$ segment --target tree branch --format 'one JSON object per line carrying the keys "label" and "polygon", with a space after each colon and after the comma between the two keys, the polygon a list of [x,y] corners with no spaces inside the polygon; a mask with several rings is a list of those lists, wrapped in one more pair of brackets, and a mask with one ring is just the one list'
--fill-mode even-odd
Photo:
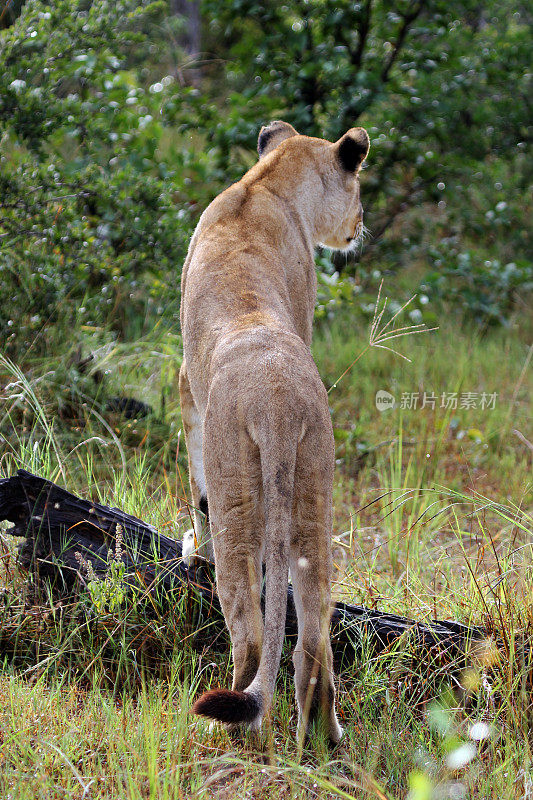
{"label": "tree branch", "polygon": [[420,14],[425,4],[425,0],[420,0],[420,2],[414,7],[412,11],[402,16],[403,18],[403,23],[401,27],[395,44],[381,74],[381,79],[382,83],[386,83],[389,78],[390,72],[401,50],[410,27]]}
{"label": "tree branch", "polygon": [[364,8],[360,27],[358,31],[359,39],[357,48],[354,52],[350,52],[350,62],[354,67],[359,68],[361,65],[366,44],[371,26],[372,0],[368,0]]}
{"label": "tree branch", "polygon": [[[126,587],[137,587],[144,599],[157,594],[163,603],[176,603],[175,592],[191,587],[198,598],[198,609],[207,617],[221,621],[222,616],[210,567],[187,568],[181,557],[181,542],[159,533],[150,525],[120,510],[82,499],[54,484],[20,469],[13,477],[0,480],[0,521],[9,520],[15,524],[3,533],[26,538],[19,548],[19,565],[33,572],[36,585],[45,578],[54,581],[56,591],[67,594],[77,587],[81,561],[91,564],[96,575],[104,580],[109,564],[109,548],[116,549],[117,533],[121,534],[121,559],[125,566]],[[387,650],[401,638],[409,637],[415,658],[419,660],[423,653],[431,656],[431,670],[435,669],[435,658],[449,670],[454,663],[461,668],[469,648],[490,634],[481,628],[450,621],[418,621],[339,601],[334,604],[332,616],[332,645],[338,662],[353,663],[365,638],[376,652]],[[292,637],[297,633],[297,618],[292,588],[288,585],[288,603],[285,634]]]}

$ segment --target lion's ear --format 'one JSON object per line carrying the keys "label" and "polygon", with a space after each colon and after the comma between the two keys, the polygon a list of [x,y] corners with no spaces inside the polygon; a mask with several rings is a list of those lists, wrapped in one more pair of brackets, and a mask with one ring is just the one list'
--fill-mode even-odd
{"label": "lion's ear", "polygon": [[261,128],[258,139],[258,145],[257,145],[259,157],[262,158],[273,150],[283,141],[288,138],[298,135],[296,130],[288,123],[279,120],[272,122],[268,125]]}
{"label": "lion's ear", "polygon": [[347,172],[354,172],[358,170],[368,154],[370,143],[369,137],[367,133],[363,128],[358,127],[351,129],[333,145],[337,151],[337,155],[341,165]]}

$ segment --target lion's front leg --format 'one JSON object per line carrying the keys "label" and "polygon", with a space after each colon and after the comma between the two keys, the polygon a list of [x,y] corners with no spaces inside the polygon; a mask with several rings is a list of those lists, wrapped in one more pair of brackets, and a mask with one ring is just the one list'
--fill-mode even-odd
{"label": "lion's front leg", "polygon": [[214,560],[213,547],[210,530],[208,510],[207,492],[204,472],[203,455],[203,422],[196,406],[191,392],[186,370],[186,365],[184,361],[180,370],[179,380],[180,400],[183,424],[188,455],[189,475],[192,497],[194,527],[185,532],[183,539],[182,556],[189,564],[196,555],[213,563]]}

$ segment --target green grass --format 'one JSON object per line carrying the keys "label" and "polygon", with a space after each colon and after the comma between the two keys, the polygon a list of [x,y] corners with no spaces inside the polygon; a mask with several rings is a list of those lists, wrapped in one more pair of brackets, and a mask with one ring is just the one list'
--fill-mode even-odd
{"label": "green grass", "polygon": [[[502,657],[491,648],[473,655],[464,670],[452,676],[440,664],[417,663],[402,644],[378,658],[364,649],[359,662],[339,673],[339,711],[347,734],[339,751],[330,753],[319,738],[301,753],[296,740],[295,704],[288,651],[284,655],[275,705],[260,748],[249,742],[239,745],[223,731],[189,715],[192,696],[209,685],[229,685],[232,668],[224,634],[196,630],[180,597],[171,613],[131,606],[96,615],[89,627],[80,611],[92,607],[88,592],[68,604],[35,592],[26,576],[16,572],[12,539],[2,534],[1,581],[4,587],[0,627],[0,796],[14,798],[337,798],[526,798],[531,791],[531,664],[519,660],[519,643],[531,631],[533,599],[531,566],[532,520],[530,369],[526,370],[530,332],[512,327],[482,336],[444,320],[437,332],[396,340],[397,348],[410,362],[371,346],[329,394],[337,442],[334,539],[337,596],[422,619],[437,616],[488,625],[503,639]],[[0,476],[22,466],[65,484],[71,490],[126,509],[178,538],[187,525],[185,452],[180,440],[176,377],[180,361],[180,340],[160,330],[133,346],[108,343],[104,334],[82,333],[82,346],[95,349],[95,359],[76,385],[68,359],[80,341],[60,349],[49,361],[25,359],[20,369],[2,361]],[[328,388],[368,345],[368,327],[358,316],[321,324],[314,342],[314,355]],[[498,392],[495,409],[398,408],[402,393]],[[146,419],[130,420],[106,412],[105,398],[118,393],[149,401],[156,412]],[[374,396],[379,388],[392,392],[398,401],[394,409],[378,412]],[[472,739],[473,728],[479,721],[489,725],[486,739]],[[70,373],[67,405],[62,387]]]}

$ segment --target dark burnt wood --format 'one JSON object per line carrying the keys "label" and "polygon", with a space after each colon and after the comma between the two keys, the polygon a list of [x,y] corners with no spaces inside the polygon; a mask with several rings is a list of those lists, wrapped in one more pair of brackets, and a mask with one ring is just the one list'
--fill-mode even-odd
{"label": "dark burnt wood", "polygon": [[[181,560],[181,542],[159,533],[155,528],[117,508],[106,506],[75,496],[58,485],[20,469],[16,475],[0,481],[0,520],[8,520],[14,524],[6,533],[25,538],[19,547],[18,560],[23,568],[34,571],[38,580],[52,580],[57,591],[65,593],[72,591],[79,576],[79,563],[77,553],[92,564],[97,575],[106,572],[109,548],[114,549],[118,525],[122,527],[123,551],[127,581],[159,595],[163,599],[185,583],[194,589],[202,600],[202,613],[219,617],[221,613],[211,568],[189,570]],[[337,662],[355,659],[363,640],[377,652],[390,648],[402,635],[408,639],[417,654],[422,649],[448,661],[465,655],[471,643],[487,638],[487,632],[480,628],[451,621],[417,622],[411,619],[343,602],[337,602],[332,612],[332,644]],[[292,589],[289,585],[286,635],[293,637],[298,630]]]}

